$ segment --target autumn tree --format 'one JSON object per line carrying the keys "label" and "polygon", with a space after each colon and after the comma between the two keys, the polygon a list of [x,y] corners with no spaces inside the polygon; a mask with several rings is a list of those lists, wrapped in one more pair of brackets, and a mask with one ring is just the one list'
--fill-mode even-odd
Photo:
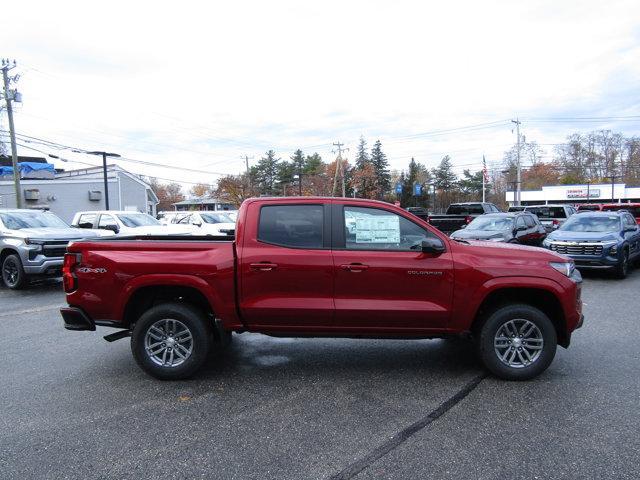
{"label": "autumn tree", "polygon": [[169,183],[167,184],[159,182],[156,178],[149,178],[148,183],[158,198],[159,202],[157,206],[157,211],[167,211],[174,210],[173,204],[184,200],[185,198],[183,194],[181,185],[177,183]]}
{"label": "autumn tree", "polygon": [[213,186],[201,183],[198,184],[193,185],[189,191],[189,194],[195,197],[202,197],[210,195],[216,190]]}

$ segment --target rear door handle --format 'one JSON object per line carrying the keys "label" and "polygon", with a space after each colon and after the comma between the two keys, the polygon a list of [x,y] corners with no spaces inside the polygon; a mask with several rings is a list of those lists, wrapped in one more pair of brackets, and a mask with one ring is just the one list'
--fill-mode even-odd
{"label": "rear door handle", "polygon": [[360,272],[368,269],[369,267],[370,266],[358,263],[353,263],[349,264],[345,264],[341,265],[341,268],[348,271],[353,272]]}
{"label": "rear door handle", "polygon": [[279,266],[278,265],[274,263],[264,262],[261,262],[257,263],[251,263],[250,265],[250,269],[256,271],[270,271],[275,269]]}

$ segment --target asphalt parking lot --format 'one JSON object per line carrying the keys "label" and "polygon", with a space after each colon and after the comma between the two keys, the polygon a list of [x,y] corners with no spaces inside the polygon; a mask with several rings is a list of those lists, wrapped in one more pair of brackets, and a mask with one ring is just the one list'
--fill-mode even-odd
{"label": "asphalt parking lot", "polygon": [[0,377],[0,478],[219,478],[223,479],[322,478],[392,479],[422,478],[634,478],[640,477],[640,374],[640,338],[637,327],[640,316],[640,271],[634,271],[624,282],[591,273],[584,280],[585,326],[576,332],[569,350],[560,349],[552,366],[541,377],[526,383],[509,383],[487,377],[465,341],[419,340],[415,341],[280,339],[251,334],[236,335],[229,351],[212,356],[204,372],[191,381],[161,382],[146,376],[134,363],[127,339],[108,344],[101,337],[111,331],[71,332],[64,330],[57,309],[65,300],[57,280],[17,292],[0,289],[0,311],[2,366]]}

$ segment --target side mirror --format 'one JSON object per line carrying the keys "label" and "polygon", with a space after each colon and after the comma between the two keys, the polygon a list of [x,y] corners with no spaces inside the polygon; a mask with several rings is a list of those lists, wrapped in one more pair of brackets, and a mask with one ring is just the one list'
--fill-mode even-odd
{"label": "side mirror", "polygon": [[636,226],[626,226],[624,230],[624,232],[634,232],[639,228]]}
{"label": "side mirror", "polygon": [[107,230],[110,230],[117,234],[119,232],[119,228],[117,225],[113,224],[108,224],[110,225],[105,225],[103,228]]}
{"label": "side mirror", "polygon": [[422,241],[421,245],[421,249],[422,253],[436,254],[440,254],[445,251],[445,247],[443,242],[438,238],[429,238]]}
{"label": "side mirror", "polygon": [[191,224],[198,227],[200,227],[202,226],[202,223],[198,223],[195,222]]}

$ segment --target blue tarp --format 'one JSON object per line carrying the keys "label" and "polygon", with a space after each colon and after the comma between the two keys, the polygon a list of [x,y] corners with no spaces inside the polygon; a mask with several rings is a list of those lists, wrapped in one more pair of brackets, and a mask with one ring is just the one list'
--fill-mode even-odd
{"label": "blue tarp", "polygon": [[34,171],[47,171],[51,173],[55,174],[54,165],[48,163],[26,162],[21,162],[17,164],[22,176]]}
{"label": "blue tarp", "polygon": [[[21,178],[53,178],[55,175],[54,165],[49,163],[27,162],[19,162],[18,167]],[[0,166],[0,176],[13,176],[13,168],[10,166]]]}

